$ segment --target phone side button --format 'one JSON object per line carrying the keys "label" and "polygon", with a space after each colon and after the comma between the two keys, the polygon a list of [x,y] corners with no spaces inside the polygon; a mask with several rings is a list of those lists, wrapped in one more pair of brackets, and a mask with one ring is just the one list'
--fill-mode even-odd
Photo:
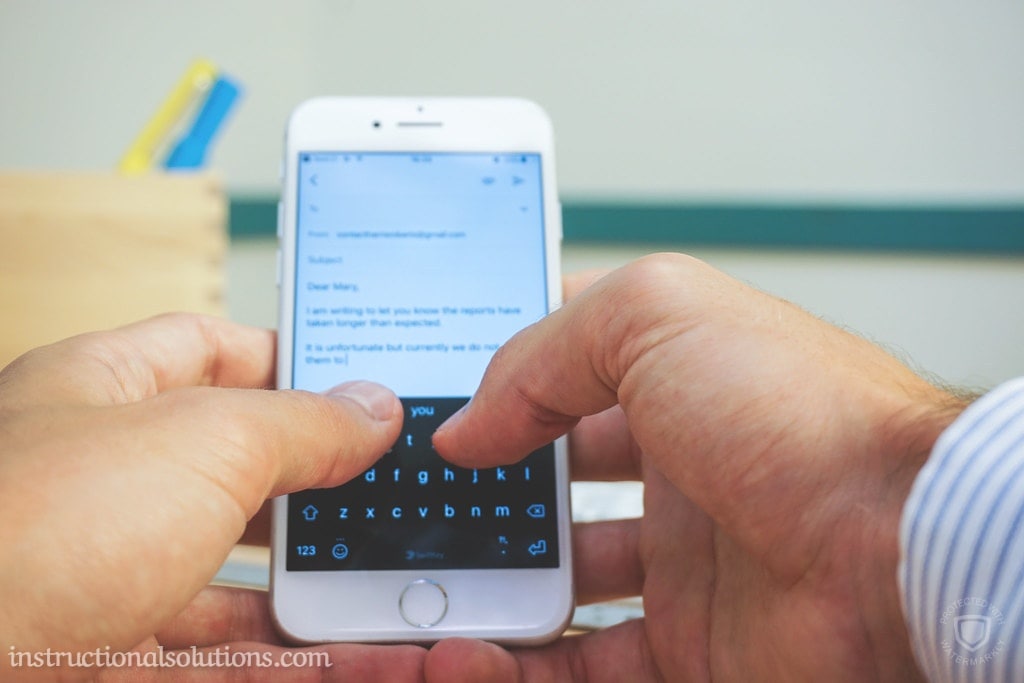
{"label": "phone side button", "polygon": [[281,249],[279,247],[276,251],[275,262],[275,280],[277,288],[281,287],[282,273],[283,257]]}
{"label": "phone side button", "polygon": [[444,588],[437,582],[427,579],[418,579],[408,584],[402,592],[399,598],[398,605],[401,616],[409,624],[417,628],[430,628],[439,623],[447,613],[448,605],[448,597]]}

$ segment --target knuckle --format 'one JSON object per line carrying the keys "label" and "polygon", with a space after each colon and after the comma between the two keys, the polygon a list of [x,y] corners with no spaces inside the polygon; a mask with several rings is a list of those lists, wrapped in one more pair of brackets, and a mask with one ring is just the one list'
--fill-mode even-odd
{"label": "knuckle", "polygon": [[623,281],[617,290],[645,303],[661,303],[666,294],[677,294],[684,283],[697,279],[701,275],[700,271],[707,268],[706,264],[690,256],[676,253],[657,253],[642,257],[624,266],[620,272]]}
{"label": "knuckle", "polygon": [[145,363],[140,361],[139,355],[129,336],[118,330],[107,332],[96,332],[84,334],[68,340],[68,353],[71,358],[93,366],[100,371],[95,376],[98,380],[97,387],[105,391],[112,403],[131,403],[156,393],[156,379]]}
{"label": "knuckle", "polygon": [[220,338],[214,326],[219,319],[200,314],[185,312],[169,312],[160,314],[149,319],[144,323],[165,327],[170,327],[185,330],[193,329],[195,337],[199,342],[194,349],[202,354],[202,370],[200,374],[200,384],[214,384],[219,371],[218,364],[219,360],[222,356]]}
{"label": "knuckle", "polygon": [[710,267],[695,258],[675,253],[659,253],[643,257],[624,266],[607,280],[603,292],[604,304],[599,307],[597,319],[590,322],[595,326],[590,338],[602,339],[603,353],[597,354],[608,374],[616,380],[620,380],[628,370],[642,355],[665,339],[680,334],[693,318],[692,302],[697,283],[709,276]]}

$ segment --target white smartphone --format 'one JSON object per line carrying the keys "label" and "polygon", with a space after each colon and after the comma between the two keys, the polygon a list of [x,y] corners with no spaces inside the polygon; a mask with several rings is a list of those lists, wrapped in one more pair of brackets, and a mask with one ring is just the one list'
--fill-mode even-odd
{"label": "white smartphone", "polygon": [[273,614],[282,633],[296,641],[433,641],[455,635],[515,644],[542,643],[555,637],[567,626],[573,607],[568,474],[565,438],[536,451],[519,464],[491,469],[463,469],[443,461],[431,447],[432,432],[472,396],[493,353],[512,335],[560,305],[561,212],[556,193],[552,125],[540,107],[526,100],[490,98],[340,98],[311,99],[295,109],[288,123],[280,216],[280,307],[278,387],[321,391],[348,379],[369,379],[391,387],[402,400],[405,414],[401,437],[371,468],[341,487],[294,493],[274,501],[271,586]]}

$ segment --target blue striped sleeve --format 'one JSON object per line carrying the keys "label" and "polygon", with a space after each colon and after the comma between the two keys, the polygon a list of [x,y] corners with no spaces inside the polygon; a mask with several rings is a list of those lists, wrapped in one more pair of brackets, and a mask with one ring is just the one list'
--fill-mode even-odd
{"label": "blue striped sleeve", "polygon": [[974,403],[943,433],[915,481],[903,511],[900,529],[901,559],[898,573],[903,610],[917,663],[931,682],[995,682],[1024,681],[1024,378],[1007,382]]}

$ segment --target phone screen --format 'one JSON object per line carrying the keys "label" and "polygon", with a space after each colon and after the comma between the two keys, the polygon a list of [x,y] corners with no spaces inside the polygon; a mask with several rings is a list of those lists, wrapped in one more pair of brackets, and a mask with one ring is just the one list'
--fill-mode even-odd
{"label": "phone screen", "polygon": [[495,351],[516,332],[549,312],[541,156],[534,153],[425,153],[309,151],[299,152],[295,264],[293,388],[321,391],[349,379],[370,379],[392,388],[403,401],[404,423],[400,438],[384,456],[360,476],[340,487],[292,493],[287,506],[287,571],[526,568],[559,566],[554,455],[550,444],[513,466],[477,470],[458,468],[441,459],[431,448],[432,432],[470,399]]}

